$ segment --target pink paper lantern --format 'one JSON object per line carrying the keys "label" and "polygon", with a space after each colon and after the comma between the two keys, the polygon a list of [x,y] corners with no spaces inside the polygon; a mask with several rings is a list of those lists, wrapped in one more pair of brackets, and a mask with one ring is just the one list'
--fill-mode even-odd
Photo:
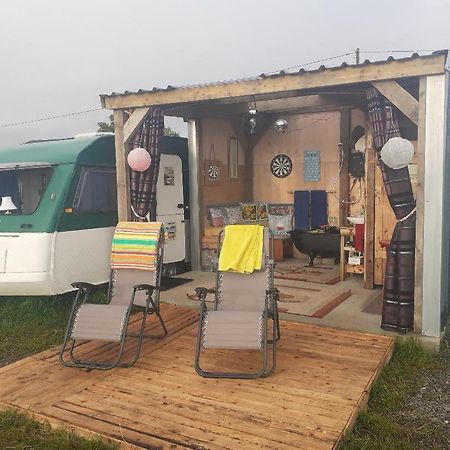
{"label": "pink paper lantern", "polygon": [[139,148],[135,148],[129,152],[127,159],[128,165],[129,163],[130,168],[136,171],[143,172],[149,168],[151,164],[151,157],[149,153],[143,148],[137,147]]}

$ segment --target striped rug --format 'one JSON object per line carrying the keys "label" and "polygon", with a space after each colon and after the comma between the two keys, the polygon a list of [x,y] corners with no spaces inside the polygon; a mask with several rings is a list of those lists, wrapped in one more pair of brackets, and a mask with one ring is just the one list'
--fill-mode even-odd
{"label": "striped rug", "polygon": [[150,271],[155,271],[156,267],[158,251],[158,245],[163,224],[159,222],[119,222],[114,233],[112,244],[111,263],[112,270],[119,269],[134,269]]}

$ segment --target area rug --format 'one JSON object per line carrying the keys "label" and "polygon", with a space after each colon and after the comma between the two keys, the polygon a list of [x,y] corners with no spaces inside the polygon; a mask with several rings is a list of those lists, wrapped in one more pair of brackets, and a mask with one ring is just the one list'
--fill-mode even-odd
{"label": "area rug", "polygon": [[301,281],[333,285],[339,282],[339,267],[335,265],[328,265],[308,266],[302,261],[296,261],[288,260],[276,264],[275,271],[275,278],[282,279]]}
{"label": "area rug", "polygon": [[[275,279],[275,286],[280,290],[280,296],[278,304],[279,312],[296,315],[301,315],[319,318],[323,317],[345,300],[351,295],[351,289],[315,283],[293,280]],[[187,297],[193,300],[198,300],[197,295],[193,292],[187,292]],[[206,301],[209,302],[214,302],[214,295],[208,295]]]}
{"label": "area rug", "polygon": [[308,316],[318,318],[322,318],[350,296],[352,291],[348,288],[323,284],[294,280],[275,278],[275,286],[280,290],[280,297],[278,305],[279,312],[291,314]]}

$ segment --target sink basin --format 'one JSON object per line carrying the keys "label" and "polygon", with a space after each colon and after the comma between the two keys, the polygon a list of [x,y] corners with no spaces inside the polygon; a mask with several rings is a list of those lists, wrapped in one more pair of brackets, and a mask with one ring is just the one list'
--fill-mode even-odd
{"label": "sink basin", "polygon": [[349,216],[351,217],[347,217],[348,220],[351,224],[355,225],[356,224],[364,224],[364,217],[358,216],[353,216],[355,217]]}

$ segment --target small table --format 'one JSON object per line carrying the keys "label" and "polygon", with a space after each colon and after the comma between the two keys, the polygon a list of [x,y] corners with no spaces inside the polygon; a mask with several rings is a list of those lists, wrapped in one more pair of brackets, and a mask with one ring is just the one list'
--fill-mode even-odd
{"label": "small table", "polygon": [[273,237],[273,256],[274,262],[282,262],[286,258],[293,257],[293,245],[292,241],[290,237],[285,238],[281,238]]}

